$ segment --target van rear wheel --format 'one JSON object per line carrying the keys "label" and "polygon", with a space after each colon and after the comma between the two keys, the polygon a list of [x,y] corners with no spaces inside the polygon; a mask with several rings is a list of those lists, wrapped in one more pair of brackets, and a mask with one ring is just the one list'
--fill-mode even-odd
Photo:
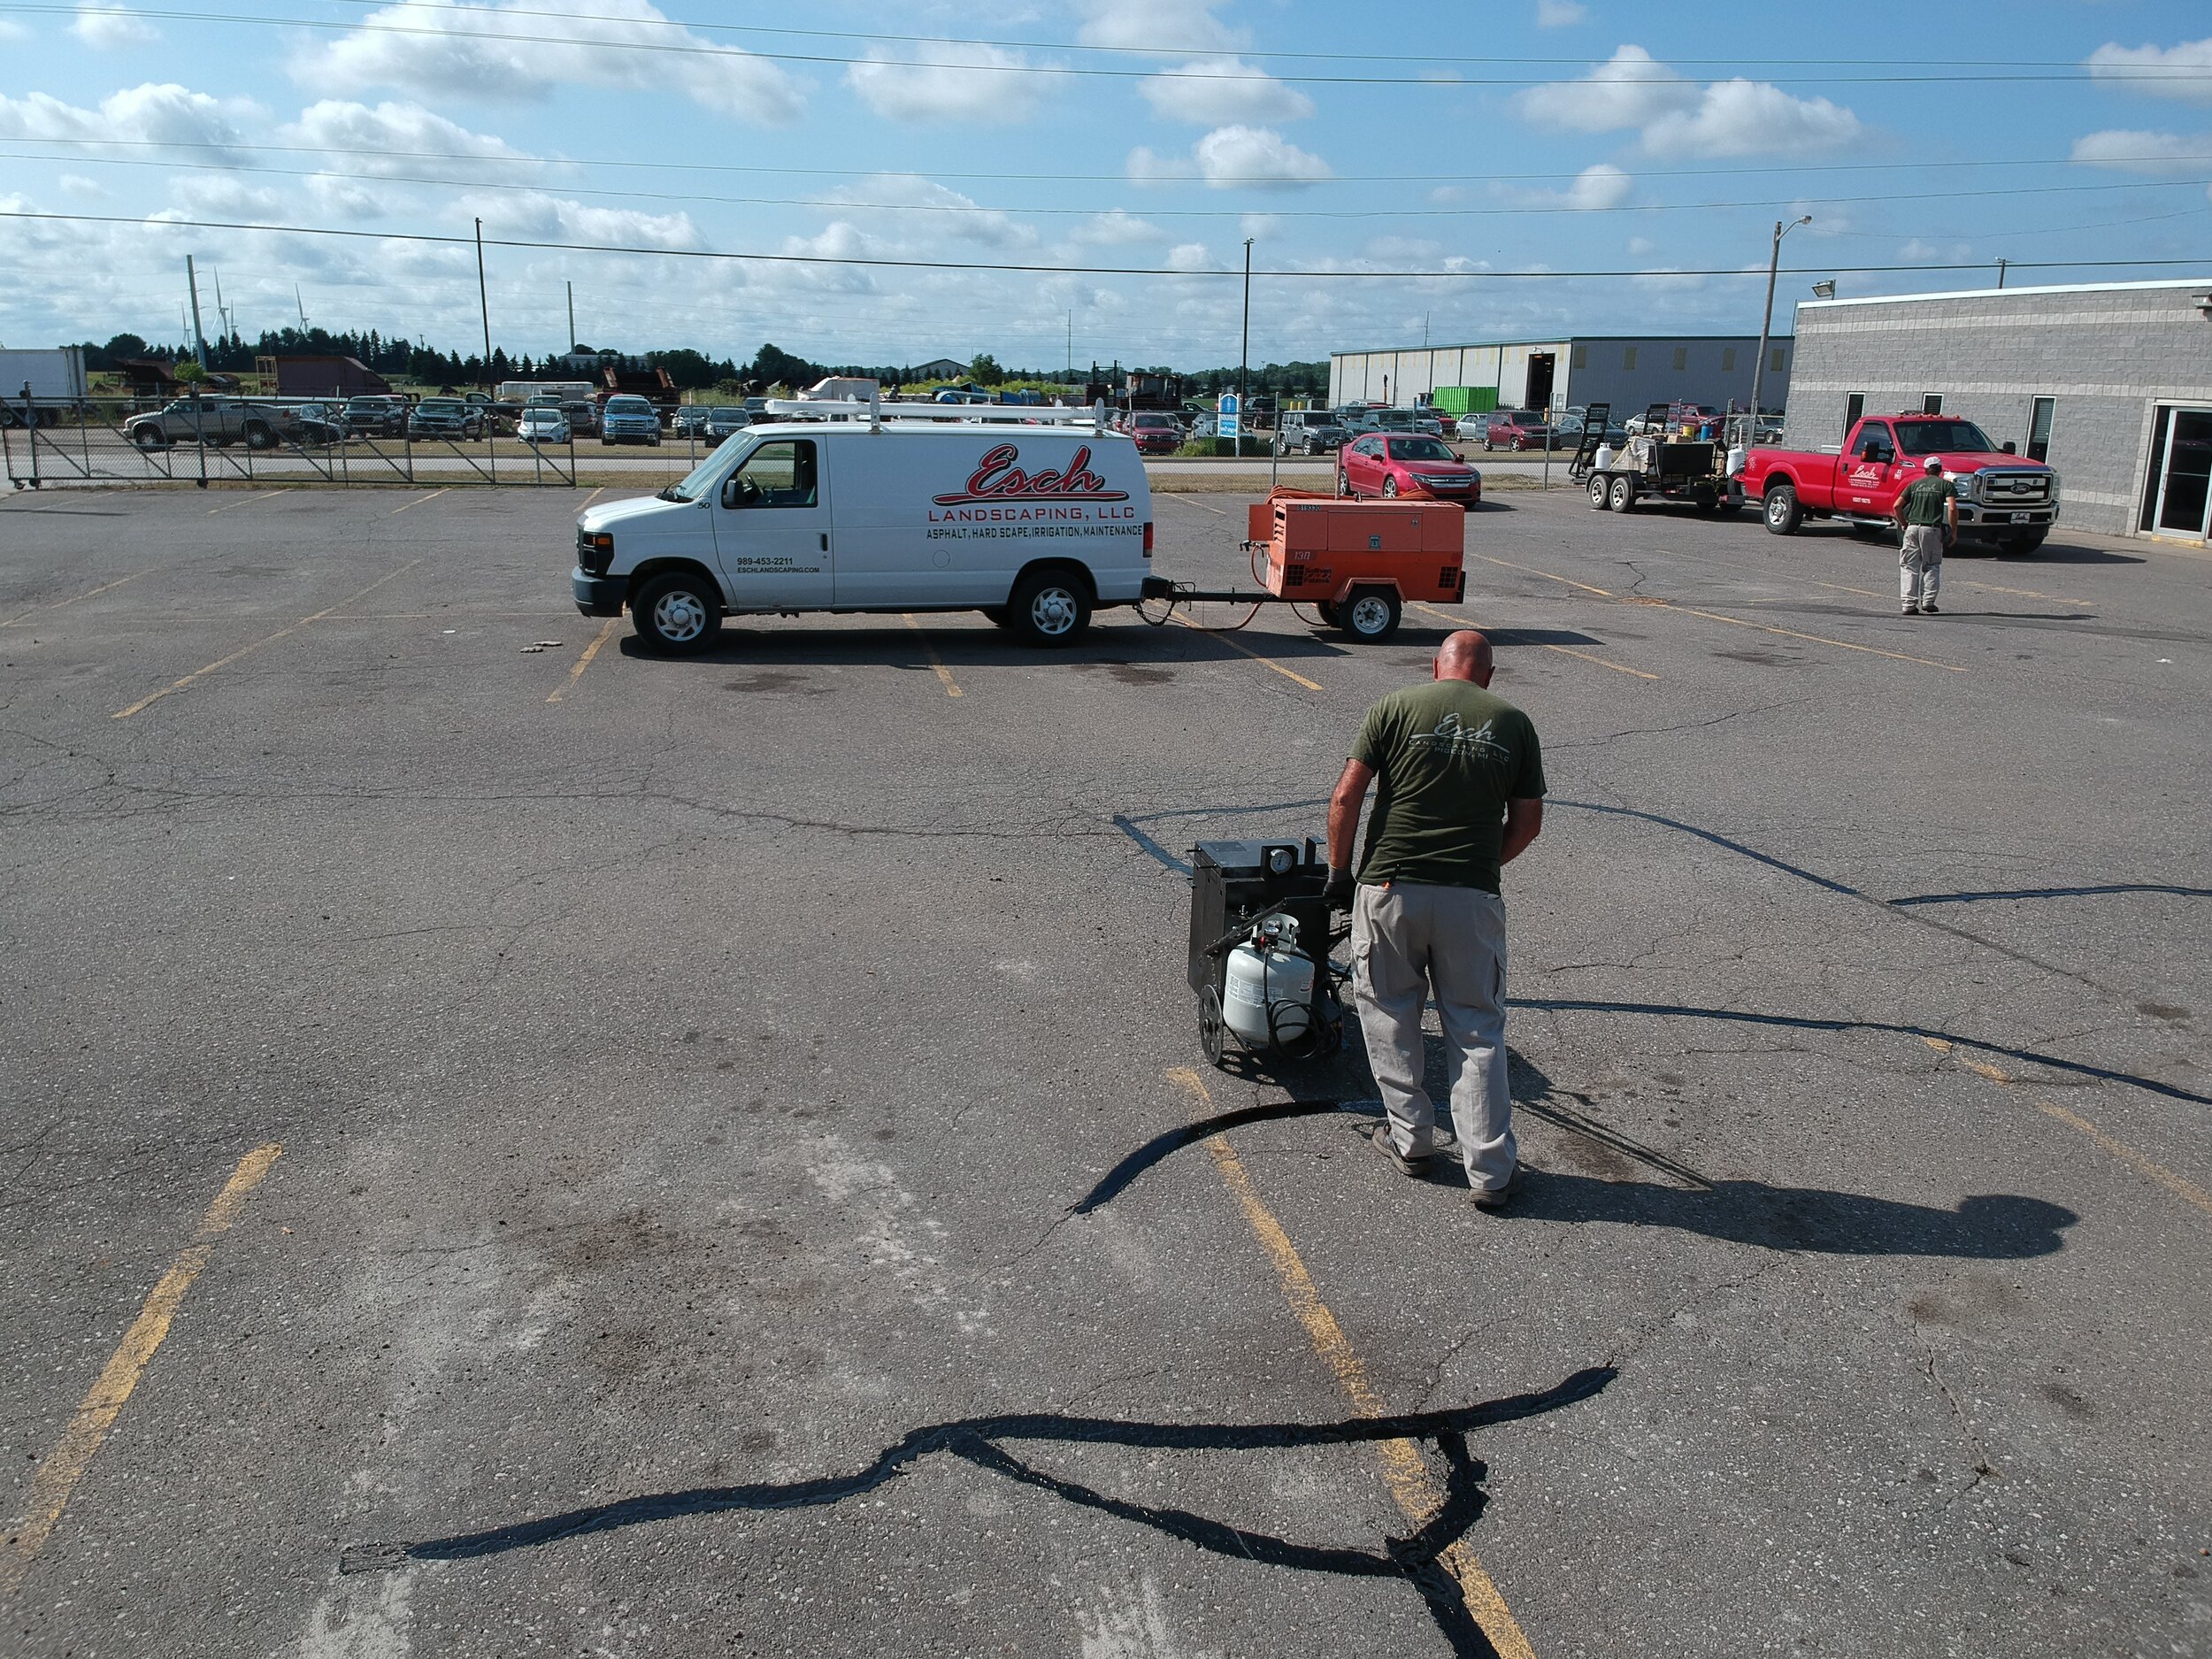
{"label": "van rear wheel", "polygon": [[1018,584],[1010,602],[1010,625],[1025,643],[1040,647],[1058,647],[1071,643],[1087,629],[1092,613],[1089,595],[1080,578],[1062,570],[1048,570],[1028,576]]}
{"label": "van rear wheel", "polygon": [[664,655],[691,655],[710,648],[718,634],[722,618],[720,596],[710,581],[697,573],[677,572],[651,578],[630,598],[632,618],[636,634],[649,650]]}

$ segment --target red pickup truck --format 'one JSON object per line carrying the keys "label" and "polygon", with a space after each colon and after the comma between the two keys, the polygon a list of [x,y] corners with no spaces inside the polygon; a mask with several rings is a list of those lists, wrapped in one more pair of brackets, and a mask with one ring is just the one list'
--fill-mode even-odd
{"label": "red pickup truck", "polygon": [[1896,502],[1932,457],[1942,461],[1944,475],[1958,488],[1958,539],[1992,543],[2007,553],[2025,554],[2042,545],[2059,513],[2059,478],[2052,467],[2017,457],[2011,445],[1997,446],[1972,422],[1951,416],[1904,413],[1863,418],[1853,427],[1839,454],[1759,447],[1749,449],[1740,479],[1745,495],[1763,502],[1765,526],[1775,534],[1792,534],[1806,518],[1835,518],[1862,527],[1893,528]]}

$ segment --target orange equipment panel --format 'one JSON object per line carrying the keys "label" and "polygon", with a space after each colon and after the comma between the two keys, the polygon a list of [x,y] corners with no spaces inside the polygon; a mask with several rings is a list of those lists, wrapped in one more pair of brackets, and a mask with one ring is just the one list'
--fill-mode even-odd
{"label": "orange equipment panel", "polygon": [[1283,599],[1340,602],[1356,585],[1393,585],[1402,599],[1457,601],[1463,590],[1464,510],[1456,503],[1433,501],[1358,501],[1281,488],[1248,508],[1250,541],[1268,544],[1267,590]]}

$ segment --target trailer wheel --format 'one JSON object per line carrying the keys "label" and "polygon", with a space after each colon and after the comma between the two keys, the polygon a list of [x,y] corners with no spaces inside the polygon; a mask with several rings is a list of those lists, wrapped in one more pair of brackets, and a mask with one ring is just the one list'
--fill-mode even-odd
{"label": "trailer wheel", "polygon": [[692,655],[710,648],[718,633],[722,618],[721,598],[712,583],[699,572],[677,571],[649,579],[630,601],[634,629],[649,650],[666,655]]}
{"label": "trailer wheel", "polygon": [[1710,516],[1717,511],[1719,505],[1718,498],[1709,491],[1701,491],[1694,496],[1694,506],[1700,514]]}
{"label": "trailer wheel", "polygon": [[1402,612],[1400,598],[1394,589],[1377,588],[1356,588],[1340,611],[1340,626],[1348,635],[1363,643],[1379,643],[1393,636],[1400,623]]}
{"label": "trailer wheel", "polygon": [[1627,513],[1634,507],[1634,482],[1628,477],[1617,475],[1611,480],[1608,494],[1608,505],[1612,511],[1618,513]]}
{"label": "trailer wheel", "polygon": [[1765,526],[1771,534],[1785,535],[1794,534],[1802,521],[1802,512],[1793,486],[1786,482],[1778,482],[1770,487],[1764,496],[1763,510]]}
{"label": "trailer wheel", "polygon": [[1202,1049],[1210,1064],[1220,1068],[1224,1064],[1227,1049],[1227,1033],[1219,994],[1210,985],[1200,995],[1198,1022]]}
{"label": "trailer wheel", "polygon": [[1594,510],[1604,510],[1608,503],[1609,481],[1608,475],[1601,473],[1594,473],[1590,480],[1587,488],[1591,507]]}

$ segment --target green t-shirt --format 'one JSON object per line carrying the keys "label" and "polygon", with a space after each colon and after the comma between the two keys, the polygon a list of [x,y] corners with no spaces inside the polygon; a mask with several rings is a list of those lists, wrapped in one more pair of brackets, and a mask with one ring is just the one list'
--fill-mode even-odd
{"label": "green t-shirt", "polygon": [[1947,503],[1955,497],[1956,489],[1951,481],[1937,474],[1925,474],[1907,487],[1900,499],[1898,511],[1907,526],[1941,526],[1947,523]]}
{"label": "green t-shirt", "polygon": [[1372,886],[1393,880],[1499,891],[1501,848],[1506,802],[1546,794],[1539,742],[1532,723],[1519,709],[1468,680],[1440,680],[1396,691],[1373,705],[1364,718],[1351,757],[1375,771],[1379,783],[1359,879]]}

